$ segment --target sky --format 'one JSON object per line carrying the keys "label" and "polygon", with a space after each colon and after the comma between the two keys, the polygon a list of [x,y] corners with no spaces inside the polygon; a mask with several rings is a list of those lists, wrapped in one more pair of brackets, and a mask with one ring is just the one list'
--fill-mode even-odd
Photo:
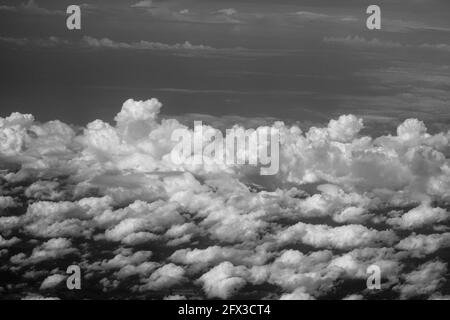
{"label": "sky", "polygon": [[[450,120],[449,103],[450,65],[450,4],[448,0],[378,0],[382,14],[381,30],[369,31],[366,26],[368,0],[270,0],[222,1],[215,0],[95,1],[82,4],[82,30],[67,31],[65,10],[70,1],[0,1],[0,299],[106,298],[175,299],[450,299]],[[274,175],[261,176],[262,158],[256,165],[208,160],[206,134],[216,137],[233,125],[235,129],[254,128],[259,135],[271,128],[270,154],[278,169]],[[66,285],[68,265],[81,268],[82,291],[70,291]],[[376,291],[367,286],[368,267],[379,267],[381,285]],[[186,145],[204,147],[204,158],[180,149],[175,136],[187,139]],[[246,151],[214,139],[218,146],[242,158]],[[269,145],[259,139],[254,146],[261,151]],[[204,119],[203,127],[192,123]]]}
{"label": "sky", "polygon": [[57,118],[67,122],[81,125],[98,118],[111,120],[127,98],[141,99],[158,98],[163,104],[162,114],[172,116],[192,114],[198,115],[273,118],[289,122],[326,123],[331,118],[350,113],[364,118],[368,127],[389,131],[408,117],[424,120],[431,130],[447,128],[450,115],[448,110],[450,74],[450,2],[442,0],[395,0],[377,1],[382,13],[382,30],[367,30],[366,25],[366,7],[373,2],[362,0],[279,0],[275,1],[263,0],[226,1],[216,0],[105,1],[95,0],[82,4],[82,30],[70,32],[66,27],[66,7],[74,2],[57,0],[15,1],[0,0],[0,103],[1,117],[15,111],[34,114],[41,122]]}

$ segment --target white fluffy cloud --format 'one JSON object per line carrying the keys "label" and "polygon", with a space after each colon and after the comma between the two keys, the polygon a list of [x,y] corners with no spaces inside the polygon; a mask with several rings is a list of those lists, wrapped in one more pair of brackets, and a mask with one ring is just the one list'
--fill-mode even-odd
{"label": "white fluffy cloud", "polygon": [[246,285],[247,281],[246,280],[248,270],[244,267],[240,266],[235,266],[229,262],[223,262],[202,275],[198,280],[203,286],[206,295],[210,298],[219,298],[226,299],[230,297]]}
{"label": "white fluffy cloud", "polygon": [[444,209],[439,207],[435,208],[432,207],[427,203],[413,209],[407,212],[399,217],[392,218],[387,221],[389,223],[403,229],[413,229],[430,226],[433,226],[446,221],[450,218],[450,214]]}
{"label": "white fluffy cloud", "polygon": [[433,253],[441,249],[450,247],[450,233],[424,235],[420,234],[413,234],[406,238],[401,240],[396,246],[397,249],[404,250],[413,256],[422,257]]}
{"label": "white fluffy cloud", "polygon": [[171,263],[165,265],[154,271],[151,275],[147,280],[146,283],[139,288],[140,291],[155,290],[160,290],[172,287],[178,285],[182,283],[186,280],[184,276],[186,271],[181,267]]}
{"label": "white fluffy cloud", "polygon": [[19,297],[39,297],[39,289],[57,289],[67,265],[76,264],[83,268],[85,285],[106,295],[125,294],[142,298],[232,298],[236,296],[289,299],[320,299],[331,294],[348,299],[371,298],[371,292],[364,290],[350,292],[343,284],[347,281],[365,282],[367,266],[375,264],[382,269],[384,291],[393,289],[400,299],[421,296],[432,298],[444,297],[449,243],[449,222],[448,205],[450,194],[449,132],[430,134],[423,122],[412,118],[399,125],[395,134],[378,137],[362,136],[363,121],[352,115],[341,116],[324,127],[313,127],[306,130],[276,121],[272,126],[280,131],[280,172],[261,180],[252,169],[244,165],[208,165],[174,164],[169,156],[176,142],[170,140],[172,131],[183,128],[193,135],[193,129],[174,119],[160,119],[161,104],[156,98],[145,101],[126,100],[113,125],[98,119],[79,129],[58,121],[38,123],[33,116],[14,113],[0,120],[0,259],[4,262],[0,270],[37,283],[24,292],[22,283],[11,284],[10,289]]}
{"label": "white fluffy cloud", "polygon": [[0,235],[0,248],[13,246],[19,242],[20,242],[20,239],[16,237],[14,237],[10,239],[6,239],[4,238]]}
{"label": "white fluffy cloud", "polygon": [[420,266],[415,270],[408,274],[404,276],[404,282],[396,287],[397,290],[399,290],[402,298],[408,298],[416,296],[426,296],[436,292],[436,290],[444,284],[446,280],[445,275],[447,271],[447,267],[446,263],[430,261]]}
{"label": "white fluffy cloud", "polygon": [[43,281],[40,287],[41,290],[44,290],[51,289],[57,286],[66,279],[66,276],[57,274],[47,277],[44,281]]}
{"label": "white fluffy cloud", "polygon": [[299,287],[301,288],[297,288],[294,292],[287,294],[283,294],[280,298],[280,300],[314,300],[314,298],[303,290],[303,288]]}
{"label": "white fluffy cloud", "polygon": [[303,243],[318,248],[350,249],[360,247],[374,247],[393,244],[396,239],[395,233],[391,231],[382,231],[372,230],[360,225],[351,225],[341,226],[333,228],[325,225],[315,225],[299,222],[293,226],[289,227],[278,234],[277,238],[281,244],[298,243]]}
{"label": "white fluffy cloud", "polygon": [[22,252],[12,257],[11,258],[11,262],[17,264],[33,264],[53,259],[54,260],[61,258],[69,254],[77,253],[77,249],[73,248],[70,240],[63,238],[53,238],[34,248],[30,256],[26,257]]}
{"label": "white fluffy cloud", "polygon": [[5,196],[0,196],[0,215],[3,210],[4,210],[11,207],[15,207],[17,205],[13,197],[8,196],[4,197]]}

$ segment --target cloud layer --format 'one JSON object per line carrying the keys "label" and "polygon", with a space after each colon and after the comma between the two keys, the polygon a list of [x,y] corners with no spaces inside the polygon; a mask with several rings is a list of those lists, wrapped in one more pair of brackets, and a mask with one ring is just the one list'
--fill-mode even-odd
{"label": "cloud layer", "polygon": [[[31,115],[16,113],[0,119],[0,273],[7,283],[0,283],[2,295],[12,298],[134,297],[139,298],[238,298],[313,299],[329,298],[356,299],[386,296],[396,298],[444,298],[448,295],[447,264],[450,243],[448,203],[450,199],[449,131],[431,135],[421,120],[409,119],[400,124],[395,135],[372,137],[361,135],[363,121],[352,115],[342,116],[321,128],[313,127],[304,132],[301,128],[278,122],[271,124],[281,132],[280,171],[276,176],[260,178],[258,168],[244,165],[185,164],[177,165],[171,162],[170,152],[176,143],[170,139],[173,130],[182,128],[194,131],[174,119],[162,119],[159,115],[162,105],[158,100],[136,101],[130,99],[124,103],[113,125],[97,119],[80,129],[59,121],[40,123]],[[82,287],[90,290],[73,293],[65,288],[66,268],[74,263],[82,269]],[[366,268],[373,264],[379,265],[382,273],[382,288],[379,292],[366,289]],[[217,129],[205,125],[204,131]]]}

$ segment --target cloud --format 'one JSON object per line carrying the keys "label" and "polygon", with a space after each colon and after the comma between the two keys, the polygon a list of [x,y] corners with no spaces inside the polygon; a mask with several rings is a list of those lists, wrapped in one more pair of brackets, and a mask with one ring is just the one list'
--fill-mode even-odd
{"label": "cloud", "polygon": [[194,45],[187,41],[183,43],[171,45],[157,42],[142,41],[131,43],[114,41],[108,38],[102,38],[98,39],[90,36],[85,36],[78,42],[74,42],[56,37],[53,37],[32,39],[28,38],[16,38],[0,37],[0,41],[12,43],[21,46],[30,45],[42,47],[68,46],[96,48],[121,49],[138,50],[169,51],[211,51],[218,50],[211,47],[202,45]]}
{"label": "cloud", "polygon": [[237,12],[237,10],[233,8],[228,8],[226,9],[221,9],[217,11],[213,12],[216,14],[221,14],[229,16],[235,15]]}
{"label": "cloud", "polygon": [[82,40],[85,45],[90,47],[99,48],[123,49],[146,50],[159,50],[163,51],[180,50],[190,50],[194,51],[199,50],[215,50],[211,47],[200,45],[193,45],[187,41],[181,44],[169,45],[157,42],[153,42],[143,41],[132,43],[116,42],[111,40],[107,38],[98,39],[86,36]]}
{"label": "cloud", "polygon": [[399,217],[391,218],[387,220],[388,223],[395,225],[403,229],[415,229],[424,227],[429,226],[435,226],[440,223],[444,222],[450,218],[450,214],[444,209],[440,208],[433,208],[427,203],[413,209],[405,213]]}
{"label": "cloud", "polygon": [[355,36],[349,35],[345,37],[326,37],[322,39],[325,43],[345,45],[354,47],[359,48],[385,48],[398,49],[402,48],[411,49],[425,49],[432,50],[441,51],[445,52],[450,50],[450,45],[443,43],[438,43],[432,44],[426,43],[414,45],[412,44],[404,44],[397,42],[386,40],[382,40],[377,38],[367,39],[363,37],[355,35]]}
{"label": "cloud", "polygon": [[199,44],[193,44],[188,41],[182,43],[168,44],[157,42],[151,42],[143,40],[131,43],[114,41],[108,38],[103,38],[99,39],[88,36],[84,36],[80,43],[81,47],[104,49],[123,49],[121,50],[150,51],[172,52],[175,54],[186,56],[200,55],[215,56],[229,56],[227,55],[248,56],[269,54],[281,54],[275,52],[271,53],[270,51],[261,53],[256,50],[251,50],[239,47],[233,48],[215,48],[207,45]]}
{"label": "cloud", "polygon": [[72,248],[72,244],[70,240],[63,238],[54,238],[45,242],[38,246],[34,247],[29,257],[22,253],[17,254],[11,257],[10,261],[14,264],[24,265],[40,263],[41,262],[53,259],[54,260],[62,258],[70,254],[76,254],[77,250],[74,248]]}
{"label": "cloud", "polygon": [[338,120],[331,120],[329,123],[329,130],[330,138],[337,141],[346,142],[353,140],[363,127],[363,121],[352,115],[341,116]]}
{"label": "cloud", "polygon": [[3,197],[5,196],[0,196],[0,212],[3,212],[5,209],[17,206],[17,204],[14,199],[14,198],[9,196]]}
{"label": "cloud", "polygon": [[132,5],[131,6],[131,7],[140,8],[152,8],[153,6],[153,1],[151,0],[143,0],[145,1],[140,1]]}
{"label": "cloud", "polygon": [[396,246],[397,249],[404,250],[409,254],[415,257],[423,257],[432,254],[441,249],[446,248],[450,246],[450,233],[436,234],[425,235],[412,233],[413,234],[406,238],[401,240]]}
{"label": "cloud", "polygon": [[45,47],[50,48],[62,45],[70,45],[72,44],[68,41],[57,37],[51,36],[52,37],[44,38],[35,38],[37,39],[29,38],[20,38],[4,37],[0,37],[0,41],[11,43],[18,46],[25,46],[30,45],[40,47]]}
{"label": "cloud", "polygon": [[240,249],[229,247],[212,246],[205,249],[181,249],[174,252],[169,259],[174,262],[179,264],[190,265],[194,271],[199,271],[218,264],[222,262],[230,262],[239,265],[245,265],[249,266],[258,265],[262,265],[269,259],[269,254],[262,250],[258,252],[254,252],[250,250]]}
{"label": "cloud", "polygon": [[304,11],[297,11],[299,12],[295,12],[295,15],[299,17],[300,19],[311,20],[324,19],[330,16],[327,16],[329,15],[319,13]]}
{"label": "cloud", "polygon": [[326,248],[349,249],[360,247],[368,247],[389,245],[395,242],[396,238],[395,233],[388,231],[381,231],[372,230],[360,225],[347,225],[334,228],[324,225],[311,225],[300,222],[282,231],[277,235],[277,239],[281,244],[296,243],[303,243],[318,248]]}
{"label": "cloud", "polygon": [[154,42],[143,40],[135,42],[123,42],[117,41],[107,38],[96,38],[89,36],[84,36],[78,41],[64,39],[59,37],[52,36],[45,38],[24,38],[0,37],[0,41],[22,47],[31,46],[41,48],[45,48],[66,47],[72,49],[84,50],[91,49],[128,50],[137,52],[144,51],[149,51],[165,53],[171,53],[177,55],[188,57],[201,55],[210,57],[219,56],[238,56],[242,57],[263,56],[274,56],[292,54],[292,51],[276,50],[254,50],[241,47],[229,48],[217,48],[201,44],[193,44],[188,41],[181,43],[169,44],[158,42]]}
{"label": "cloud", "polygon": [[314,298],[310,295],[307,293],[303,291],[305,290],[301,287],[296,289],[295,288],[294,292],[287,294],[283,294],[280,298],[280,300],[314,300]]}
{"label": "cloud", "polygon": [[172,287],[180,284],[184,282],[185,280],[184,276],[185,272],[183,268],[170,263],[170,264],[165,265],[158,269],[153,272],[149,278],[146,284],[142,285],[139,289],[140,291],[155,290],[160,290]]}
{"label": "cloud", "polygon": [[31,294],[22,298],[22,300],[60,300],[59,298],[55,297],[45,297],[38,294]]}
{"label": "cloud", "polygon": [[0,248],[9,247],[16,245],[19,241],[20,243],[20,239],[16,237],[14,237],[10,239],[7,239],[3,238],[0,234]]}
{"label": "cloud", "polygon": [[0,11],[6,11],[23,13],[27,14],[44,15],[65,15],[65,12],[60,10],[53,10],[41,7],[37,4],[35,0],[29,0],[26,2],[24,2],[16,6],[0,5]]}
{"label": "cloud", "polygon": [[362,37],[358,36],[350,36],[345,37],[326,37],[322,40],[327,43],[331,43],[347,45],[359,47],[380,48],[401,48],[404,46],[401,44],[396,42],[379,40],[380,39],[375,38],[368,40]]}
{"label": "cloud", "polygon": [[384,31],[391,32],[411,32],[430,31],[449,32],[450,28],[438,26],[435,21],[431,22],[432,23],[423,22],[423,19],[419,19],[417,20],[413,20],[391,19],[383,19],[382,27]]}
{"label": "cloud", "polygon": [[423,48],[436,50],[449,51],[450,51],[450,44],[438,43],[440,44],[421,44],[420,47]]}
{"label": "cloud", "polygon": [[243,267],[236,267],[229,262],[223,262],[201,276],[198,281],[202,284],[205,292],[208,298],[219,298],[226,299],[232,296],[246,285],[246,274],[248,271]]}
{"label": "cloud", "polygon": [[[31,115],[16,113],[0,119],[1,207],[0,225],[1,273],[13,272],[25,285],[12,283],[8,295],[24,298],[41,294],[65,297],[57,288],[68,265],[77,264],[82,270],[86,298],[94,291],[111,298],[124,293],[127,297],[184,298],[232,298],[321,299],[333,295],[339,298],[372,298],[374,293],[364,290],[367,266],[375,264],[381,268],[383,277],[382,293],[392,289],[397,298],[445,297],[449,221],[447,207],[450,197],[449,132],[430,133],[424,123],[417,119],[407,119],[398,126],[395,134],[375,137],[363,135],[364,122],[355,115],[343,115],[321,127],[312,127],[306,130],[277,121],[254,128],[260,130],[265,126],[278,128],[281,140],[279,173],[264,180],[257,176],[251,166],[227,164],[222,166],[173,163],[170,156],[176,142],[170,138],[175,129],[184,129],[189,136],[194,134],[192,125],[161,116],[162,104],[156,99],[137,101],[128,99],[111,123],[97,119],[78,129],[57,120],[40,123]],[[361,287],[347,286],[348,283],[361,283]],[[215,133],[219,128],[204,126]]]}
{"label": "cloud", "polygon": [[66,279],[66,276],[57,274],[49,276],[41,283],[40,290],[46,290],[54,288],[57,286]]}
{"label": "cloud", "polygon": [[421,265],[415,270],[408,274],[404,276],[404,282],[400,285],[398,285],[395,289],[399,290],[402,298],[408,298],[416,296],[425,296],[436,291],[440,287],[445,283],[445,275],[447,271],[447,267],[445,263],[439,262],[434,262],[430,261]]}

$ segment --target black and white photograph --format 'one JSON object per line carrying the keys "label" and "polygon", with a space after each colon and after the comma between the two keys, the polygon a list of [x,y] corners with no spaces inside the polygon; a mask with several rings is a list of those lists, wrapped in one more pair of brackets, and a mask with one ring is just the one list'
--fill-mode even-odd
{"label": "black and white photograph", "polygon": [[[192,307],[188,301],[221,301],[223,314],[270,315],[272,300],[450,300],[450,0],[141,0],[0,0],[0,300],[183,300],[173,314],[212,318],[217,309]],[[227,301],[241,301],[241,305],[227,305]]]}

